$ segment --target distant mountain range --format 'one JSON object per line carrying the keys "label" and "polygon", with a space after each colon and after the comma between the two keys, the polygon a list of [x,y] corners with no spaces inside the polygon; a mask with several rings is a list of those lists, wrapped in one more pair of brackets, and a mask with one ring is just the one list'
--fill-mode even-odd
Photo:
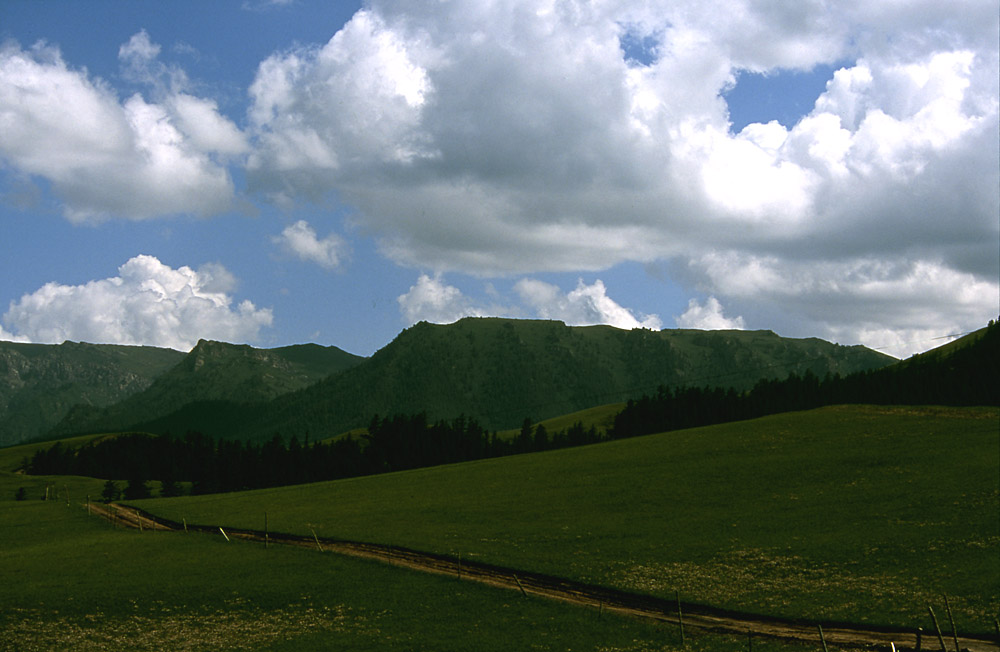
{"label": "distant mountain range", "polygon": [[842,346],[816,339],[786,339],[769,331],[623,330],[607,326],[571,327],[556,321],[468,318],[449,325],[416,324],[368,359],[313,344],[271,349],[202,341],[189,354],[163,349],[82,344],[34,345],[0,343],[0,444],[92,432],[139,430],[180,434],[193,429],[212,436],[260,441],[276,434],[321,439],[366,425],[373,415],[426,412],[431,419],[471,416],[490,429],[515,427],[526,417],[542,419],[651,392],[661,385],[749,388],[761,378],[775,379],[810,371],[819,376],[881,368],[896,360],[861,346]]}

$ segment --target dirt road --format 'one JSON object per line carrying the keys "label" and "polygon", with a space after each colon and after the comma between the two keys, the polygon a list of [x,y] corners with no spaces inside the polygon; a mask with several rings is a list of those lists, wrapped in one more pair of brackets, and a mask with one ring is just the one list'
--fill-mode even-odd
{"label": "dirt road", "polygon": [[[90,504],[90,512],[123,527],[170,531],[186,530],[212,533],[228,538],[271,544],[292,545],[376,560],[422,571],[454,576],[460,579],[479,582],[607,611],[672,623],[679,625],[679,611],[685,629],[699,629],[745,636],[776,638],[807,643],[821,650],[820,625],[717,609],[707,606],[631,593],[554,577],[397,547],[308,536],[303,536],[172,522],[127,506]],[[919,634],[915,631],[839,623],[824,623],[821,630],[826,643],[840,647],[868,647],[885,650],[939,650],[940,645],[937,633],[932,630]],[[999,652],[1000,647],[994,639],[958,635],[958,648],[971,652]],[[943,637],[949,651],[954,648],[954,640],[949,633]]]}

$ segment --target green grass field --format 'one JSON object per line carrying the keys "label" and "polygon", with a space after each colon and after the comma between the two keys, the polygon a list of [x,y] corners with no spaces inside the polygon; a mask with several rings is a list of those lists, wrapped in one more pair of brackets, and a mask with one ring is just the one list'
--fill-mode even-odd
{"label": "green grass field", "polygon": [[[20,468],[25,460],[29,460],[38,450],[50,448],[55,442],[47,442],[24,444],[10,447],[0,448],[0,472],[13,472]],[[75,448],[100,439],[115,436],[106,434],[91,434],[59,440],[63,445],[70,448]]]}
{"label": "green grass field", "polygon": [[[613,426],[615,416],[625,407],[626,403],[615,403],[599,406],[540,421],[550,435],[570,428],[580,422],[585,430],[593,426],[600,431],[607,432]],[[520,428],[498,431],[497,436],[503,439],[512,439],[520,433]]]}
{"label": "green grass field", "polygon": [[318,484],[243,493],[140,502],[143,508],[175,520],[261,529],[266,511],[272,531],[319,535],[405,546],[663,596],[679,591],[683,599],[740,610],[816,620],[835,620],[930,628],[926,607],[948,595],[960,629],[973,633],[991,632],[1000,604],[1000,417],[998,409],[907,408],[853,406],[828,408],[558,451]]}
{"label": "green grass field", "polygon": [[[305,549],[224,541],[222,536],[115,529],[75,502],[30,500],[15,502],[10,496],[23,478],[2,472],[0,486],[0,650],[33,651],[160,650],[181,651],[254,650],[297,652],[337,650],[426,650],[445,651],[574,650],[647,652],[681,650],[679,633],[674,625],[636,620],[463,581]],[[689,632],[687,650],[744,651],[746,639]],[[754,650],[789,652],[797,648],[757,638]]]}

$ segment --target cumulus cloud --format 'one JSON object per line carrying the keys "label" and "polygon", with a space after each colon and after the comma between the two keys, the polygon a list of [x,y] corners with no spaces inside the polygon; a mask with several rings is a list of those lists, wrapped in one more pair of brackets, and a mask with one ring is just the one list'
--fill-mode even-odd
{"label": "cumulus cloud", "polygon": [[[670,261],[672,268],[691,270],[690,288],[742,309],[760,291],[709,266],[733,254],[742,260],[767,261],[766,272],[798,290],[775,292],[774,314],[834,330],[850,319],[894,330],[910,316],[945,327],[950,302],[940,303],[948,278],[965,278],[979,323],[997,314],[1000,160],[997,144],[1000,66],[996,36],[1000,19],[989,2],[839,3],[834,10],[821,3],[681,2],[570,4],[372,1],[325,44],[277,53],[261,64],[251,91],[250,119],[259,144],[249,161],[250,186],[289,205],[333,193],[358,208],[357,219],[380,236],[382,251],[398,263],[487,276],[604,269],[625,261]],[[795,124],[751,124],[733,134],[723,93],[745,72],[809,71],[819,64],[840,66],[808,114]],[[881,281],[870,260],[904,261],[942,270],[935,293],[914,293],[905,309],[863,289]],[[823,302],[823,280],[838,283],[837,295],[853,314],[799,312]]]}
{"label": "cumulus cloud", "polygon": [[[175,269],[163,264],[154,256],[140,255],[129,260],[118,269],[118,276],[73,286],[52,282],[12,303],[2,321],[15,332],[18,339],[42,343],[60,343],[67,340],[136,345],[150,345],[189,351],[202,338],[236,342],[255,341],[261,328],[271,325],[273,318],[271,310],[258,308],[247,299],[236,304],[227,292],[235,285],[235,278],[219,263],[207,265],[197,271],[185,266]],[[12,334],[0,331],[5,340]]]}
{"label": "cumulus cloud", "polygon": [[901,358],[944,343],[933,338],[982,327],[997,314],[1000,302],[995,282],[979,278],[975,274],[958,271],[940,263],[924,261],[869,259],[824,263],[752,256],[735,252],[713,253],[692,263],[704,285],[719,288],[745,314],[754,314],[758,322],[767,324],[767,315],[779,311],[786,312],[786,327],[794,331],[843,342],[859,342]]}
{"label": "cumulus cloud", "polygon": [[604,283],[599,279],[589,286],[580,280],[574,290],[564,294],[557,286],[531,279],[523,279],[516,284],[514,288],[525,304],[533,309],[539,318],[561,320],[570,325],[588,325],[605,324],[625,329],[643,328],[660,329],[662,324],[657,315],[641,315],[637,317],[628,309],[623,307],[608,296]]}
{"label": "cumulus cloud", "polygon": [[643,328],[660,329],[661,322],[657,315],[636,315],[610,298],[602,281],[597,279],[591,286],[581,280],[573,291],[564,293],[558,286],[533,279],[521,279],[513,288],[518,300],[510,302],[505,306],[493,305],[487,306],[477,305],[458,288],[445,283],[439,274],[432,278],[422,274],[415,285],[405,294],[398,298],[402,315],[408,325],[422,320],[437,323],[450,323],[469,316],[493,316],[524,317],[559,320],[574,326],[605,324],[625,329]]}
{"label": "cumulus cloud", "polygon": [[724,317],[722,305],[713,295],[703,305],[696,299],[690,299],[688,309],[680,316],[675,319],[676,323],[679,328],[710,330],[741,330],[745,328],[744,319],[740,316],[733,318]]}
{"label": "cumulus cloud", "polygon": [[230,209],[235,189],[222,158],[247,151],[248,142],[238,128],[220,113],[214,101],[184,93],[186,78],[181,71],[156,63],[160,48],[142,31],[121,47],[119,54],[126,77],[151,87],[154,100],[137,93],[121,101],[105,81],[91,77],[86,70],[69,68],[58,50],[42,43],[26,50],[11,42],[0,47],[0,125],[5,136],[0,142],[0,158],[18,172],[47,180],[62,202],[65,215],[75,222],[119,217],[138,219],[174,214],[212,215]]}
{"label": "cumulus cloud", "polygon": [[347,246],[344,240],[336,234],[332,233],[320,240],[314,230],[306,220],[300,220],[282,230],[281,235],[273,238],[274,242],[278,244],[287,252],[303,260],[313,262],[327,269],[335,269],[340,266],[345,255]]}
{"label": "cumulus cloud", "polygon": [[482,316],[484,312],[473,306],[469,299],[456,287],[448,285],[439,276],[431,277],[423,273],[411,288],[397,299],[403,318],[408,325],[423,321],[438,323],[451,323],[468,316]]}

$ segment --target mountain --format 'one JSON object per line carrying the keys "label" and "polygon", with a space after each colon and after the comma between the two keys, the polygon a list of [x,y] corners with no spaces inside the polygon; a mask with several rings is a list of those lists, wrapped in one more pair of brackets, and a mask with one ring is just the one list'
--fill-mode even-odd
{"label": "mountain", "polygon": [[126,430],[138,423],[163,417],[197,401],[220,401],[235,405],[266,402],[279,396],[308,386],[331,374],[337,373],[356,365],[365,359],[337,348],[308,344],[271,349],[259,349],[249,346],[202,340],[178,363],[155,380],[149,387],[117,404],[103,407],[79,405],[49,432],[51,437],[70,433]]}
{"label": "mountain", "polygon": [[518,426],[524,418],[542,419],[655,391],[658,386],[722,386],[746,389],[762,378],[783,378],[790,373],[841,374],[887,366],[896,360],[861,346],[844,347],[817,339],[786,339],[769,331],[623,330],[607,326],[571,327],[557,321],[468,318],[449,325],[418,324],[402,332],[394,341],[360,364],[306,388],[254,406],[219,400],[192,403],[166,417],[132,425],[147,431],[181,433],[194,428],[216,437],[263,440],[277,433],[320,439],[367,424],[372,416],[426,412],[431,419],[471,416],[491,430]]}
{"label": "mountain", "polygon": [[68,342],[58,345],[16,343],[0,341],[0,446],[10,445],[38,437],[58,423],[74,405],[109,406],[149,387],[155,378],[180,361],[185,354],[171,349],[139,346],[104,345]]}

